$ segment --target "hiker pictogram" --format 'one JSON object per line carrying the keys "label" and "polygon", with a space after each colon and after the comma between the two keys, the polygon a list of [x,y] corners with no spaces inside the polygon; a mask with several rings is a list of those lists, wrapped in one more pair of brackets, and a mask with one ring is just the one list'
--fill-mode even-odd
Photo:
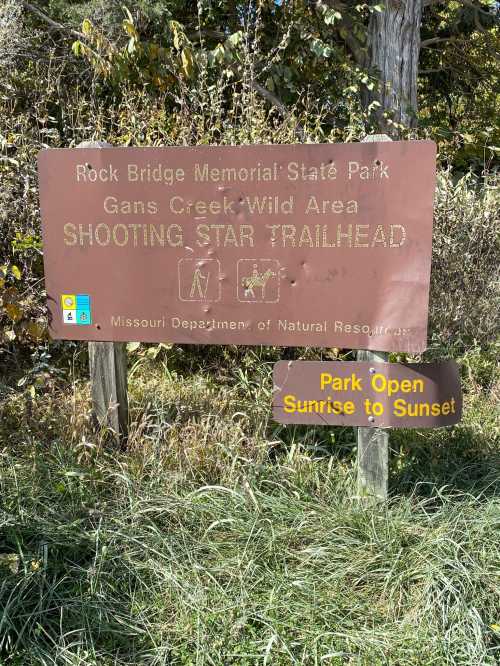
{"label": "hiker pictogram", "polygon": [[178,261],[178,277],[179,299],[182,301],[190,301],[213,302],[220,300],[221,295],[220,290],[220,262],[215,259],[197,259],[185,258]]}

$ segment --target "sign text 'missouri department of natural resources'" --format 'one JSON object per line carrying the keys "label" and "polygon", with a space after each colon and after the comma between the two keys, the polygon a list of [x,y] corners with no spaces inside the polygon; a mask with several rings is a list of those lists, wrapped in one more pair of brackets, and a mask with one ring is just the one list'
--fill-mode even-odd
{"label": "sign text 'missouri department of natural resources'", "polygon": [[425,141],[379,143],[175,148],[109,148],[44,150],[38,155],[46,283],[53,338],[123,341],[131,340],[231,344],[260,344],[329,346],[421,352],[426,345],[435,168],[435,144]]}

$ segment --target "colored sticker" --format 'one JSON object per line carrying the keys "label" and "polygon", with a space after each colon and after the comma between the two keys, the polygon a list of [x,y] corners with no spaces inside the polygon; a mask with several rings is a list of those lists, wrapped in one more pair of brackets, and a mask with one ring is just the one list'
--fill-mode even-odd
{"label": "colored sticker", "polygon": [[63,324],[89,325],[92,323],[92,319],[90,301],[90,295],[86,294],[61,294],[61,301],[63,316]]}
{"label": "colored sticker", "polygon": [[63,294],[61,297],[61,301],[62,309],[65,310],[75,310],[77,306],[76,305],[76,295],[72,294]]}
{"label": "colored sticker", "polygon": [[63,310],[63,322],[66,324],[75,324],[77,323],[77,319],[76,310]]}
{"label": "colored sticker", "polygon": [[86,309],[78,309],[76,312],[77,324],[82,325],[87,325],[91,324],[91,314],[90,310]]}
{"label": "colored sticker", "polygon": [[77,310],[90,310],[90,296],[87,294],[78,294],[76,297],[76,306]]}

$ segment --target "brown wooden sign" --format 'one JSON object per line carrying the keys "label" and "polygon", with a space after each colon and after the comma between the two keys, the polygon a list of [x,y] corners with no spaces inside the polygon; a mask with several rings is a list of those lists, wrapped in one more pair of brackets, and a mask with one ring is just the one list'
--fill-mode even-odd
{"label": "brown wooden sign", "polygon": [[426,345],[436,145],[427,141],[347,144],[242,146],[236,147],[59,149],[41,151],[39,158],[40,193],[43,227],[45,272],[52,337],[63,339],[119,341],[169,341],[187,343],[306,345],[422,352]]}
{"label": "brown wooden sign", "polygon": [[280,361],[274,365],[273,415],[276,421],[287,424],[303,424],[361,426],[389,428],[417,428],[446,426],[458,423],[461,417],[462,399],[458,367],[454,361],[402,365],[398,363]]}

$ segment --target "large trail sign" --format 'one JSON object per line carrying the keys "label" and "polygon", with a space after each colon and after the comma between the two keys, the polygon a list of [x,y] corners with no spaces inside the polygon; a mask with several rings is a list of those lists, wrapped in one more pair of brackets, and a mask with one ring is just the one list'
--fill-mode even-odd
{"label": "large trail sign", "polygon": [[344,144],[240,146],[236,147],[44,149],[39,156],[40,193],[43,227],[45,273],[52,338],[103,341],[168,341],[186,343],[305,345],[422,352],[426,346],[435,169],[435,144],[427,141]]}

